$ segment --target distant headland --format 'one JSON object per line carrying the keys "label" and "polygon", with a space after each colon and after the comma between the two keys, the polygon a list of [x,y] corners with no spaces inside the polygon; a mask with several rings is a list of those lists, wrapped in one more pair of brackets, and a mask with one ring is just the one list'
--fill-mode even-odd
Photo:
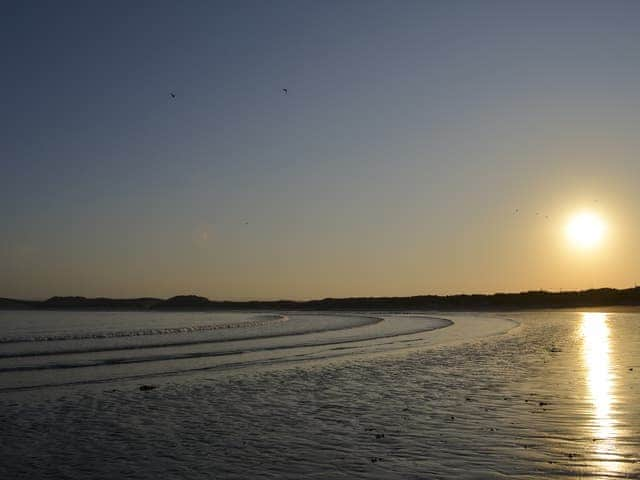
{"label": "distant headland", "polygon": [[286,300],[260,301],[213,301],[201,296],[189,295],[174,296],[168,299],[150,298],[115,299],[107,298],[89,298],[73,296],[62,297],[58,296],[41,301],[0,298],[0,309],[5,310],[27,309],[36,310],[108,310],[131,311],[203,311],[226,310],[337,310],[357,311],[376,310],[513,310],[559,308],[620,307],[640,306],[640,287],[626,289],[603,288],[578,291],[551,292],[547,291],[531,291],[515,293],[436,295],[425,295],[405,297],[374,297],[328,298],[317,300],[300,301]]}

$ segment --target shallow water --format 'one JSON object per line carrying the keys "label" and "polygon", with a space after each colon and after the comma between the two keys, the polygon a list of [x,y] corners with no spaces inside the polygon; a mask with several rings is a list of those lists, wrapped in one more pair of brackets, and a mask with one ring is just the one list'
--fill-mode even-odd
{"label": "shallow water", "polygon": [[[639,314],[558,312],[499,314],[284,314],[277,316],[257,313],[207,314],[72,314],[68,321],[63,313],[3,312],[0,316],[0,366],[1,478],[514,478],[558,477],[633,478],[640,475],[640,352]],[[143,392],[138,388],[143,382],[158,388]]]}

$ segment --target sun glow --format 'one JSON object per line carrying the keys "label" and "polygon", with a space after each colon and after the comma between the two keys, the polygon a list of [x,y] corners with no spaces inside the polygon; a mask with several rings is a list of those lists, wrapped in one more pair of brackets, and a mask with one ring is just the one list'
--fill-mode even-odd
{"label": "sun glow", "polygon": [[605,224],[596,214],[589,212],[582,212],[572,217],[569,221],[566,227],[566,232],[569,239],[574,245],[583,248],[591,248],[597,246],[601,241],[605,231]]}

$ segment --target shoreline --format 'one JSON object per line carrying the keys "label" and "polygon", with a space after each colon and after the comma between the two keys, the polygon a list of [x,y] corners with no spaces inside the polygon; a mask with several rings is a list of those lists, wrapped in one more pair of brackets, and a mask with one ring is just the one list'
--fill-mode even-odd
{"label": "shoreline", "polygon": [[373,309],[336,309],[328,308],[324,309],[292,308],[284,309],[274,308],[242,308],[238,307],[197,309],[152,309],[148,310],[116,308],[4,308],[0,306],[0,312],[76,312],[99,313],[147,313],[151,314],[190,313],[240,313],[244,312],[257,314],[266,313],[273,314],[277,312],[292,313],[307,313],[364,314],[373,312],[384,314],[417,313],[421,314],[434,313],[438,314],[447,313],[496,313],[559,312],[599,312],[624,313],[640,313],[640,305],[618,305],[581,305],[565,307],[489,308],[425,308],[421,309],[413,308]]}

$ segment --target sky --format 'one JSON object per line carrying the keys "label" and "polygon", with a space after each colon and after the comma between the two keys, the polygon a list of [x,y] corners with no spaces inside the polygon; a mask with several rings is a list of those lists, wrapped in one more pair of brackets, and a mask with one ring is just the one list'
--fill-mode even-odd
{"label": "sky", "polygon": [[[638,144],[640,140],[640,3],[632,1],[295,1],[163,2],[4,2],[0,25],[0,297],[40,299],[55,295],[128,297],[196,294],[215,299],[296,299],[357,296],[390,296],[635,286],[640,276],[640,162]],[[587,251],[568,243],[564,227],[573,213],[587,210],[599,215],[607,227],[602,243]]]}

